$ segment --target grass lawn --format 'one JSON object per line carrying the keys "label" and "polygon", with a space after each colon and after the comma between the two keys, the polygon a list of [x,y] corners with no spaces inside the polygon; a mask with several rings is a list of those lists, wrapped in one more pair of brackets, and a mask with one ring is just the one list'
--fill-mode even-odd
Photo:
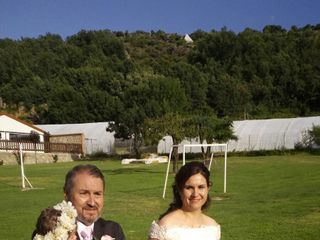
{"label": "grass lawn", "polygon": [[[224,160],[219,158],[213,166],[212,171],[213,186],[210,191],[210,195],[214,199],[210,208],[206,213],[220,223],[222,228],[222,240],[246,240],[250,239],[263,240],[314,240],[319,239],[320,233],[320,157],[306,154],[296,155],[256,157],[228,157],[228,174],[227,193],[223,194],[223,182]],[[170,174],[166,199],[162,199],[162,193],[166,168],[166,164],[153,164],[149,165],[141,164],[121,165],[119,161],[107,160],[105,161],[90,161],[101,169],[106,177],[107,183],[104,214],[104,218],[115,220],[122,225],[128,240],[141,240],[146,239],[150,223],[160,215],[167,207],[171,199],[171,184],[174,175]],[[66,172],[80,162],[64,163],[29,165],[25,165],[25,173],[28,179],[36,189],[21,192],[21,185],[20,166],[0,166],[0,239],[5,240],[31,239],[31,234],[34,228],[35,222],[41,210],[46,207],[55,204],[63,199],[63,193],[62,188]]]}

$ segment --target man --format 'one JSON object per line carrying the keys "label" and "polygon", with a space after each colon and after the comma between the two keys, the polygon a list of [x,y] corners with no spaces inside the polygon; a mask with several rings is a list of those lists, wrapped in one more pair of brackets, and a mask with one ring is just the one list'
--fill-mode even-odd
{"label": "man", "polygon": [[67,173],[65,180],[64,191],[66,201],[71,201],[78,213],[77,222],[77,234],[79,240],[105,239],[126,240],[121,226],[117,223],[112,221],[107,221],[101,218],[104,204],[104,198],[105,182],[103,174],[96,166],[87,164],[89,165],[77,165]]}

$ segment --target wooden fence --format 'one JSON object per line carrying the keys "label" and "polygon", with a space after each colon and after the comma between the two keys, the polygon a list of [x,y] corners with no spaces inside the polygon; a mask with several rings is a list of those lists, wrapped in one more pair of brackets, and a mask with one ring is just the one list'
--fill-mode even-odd
{"label": "wooden fence", "polygon": [[62,143],[58,143],[42,142],[38,143],[23,141],[19,141],[4,140],[0,140],[0,150],[9,151],[19,151],[19,147],[21,143],[23,151],[28,151],[43,152],[48,153],[53,152],[68,153],[72,153],[83,154],[83,149],[81,144]]}

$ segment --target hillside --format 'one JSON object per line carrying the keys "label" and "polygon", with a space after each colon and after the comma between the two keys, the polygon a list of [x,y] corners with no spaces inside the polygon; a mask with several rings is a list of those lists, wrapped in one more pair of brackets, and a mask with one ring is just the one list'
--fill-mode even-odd
{"label": "hillside", "polygon": [[34,39],[24,38],[15,41],[10,39],[0,39],[0,111],[6,111],[37,124],[72,123],[112,121],[129,108],[144,109],[143,117],[160,116],[170,111],[187,113],[211,111],[219,117],[229,117],[233,120],[320,115],[320,25],[313,26],[308,25],[303,28],[293,27],[288,31],[278,26],[271,25],[265,27],[262,32],[247,29],[237,34],[226,29],[220,31],[204,32],[200,30],[190,34],[194,43],[188,43],[179,34],[169,34],[161,31],[155,32],[112,32],[108,30],[94,31],[82,31],[63,40],[59,35],[48,34]]}

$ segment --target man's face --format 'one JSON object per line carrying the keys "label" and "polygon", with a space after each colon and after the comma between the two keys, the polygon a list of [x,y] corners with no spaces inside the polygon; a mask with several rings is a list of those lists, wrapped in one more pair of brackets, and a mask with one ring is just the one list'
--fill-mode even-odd
{"label": "man's face", "polygon": [[83,172],[76,174],[73,180],[74,186],[71,192],[71,200],[78,213],[78,220],[82,222],[86,225],[90,225],[94,222],[101,216],[104,203],[104,193],[103,182],[100,178],[90,175],[86,172]]}

